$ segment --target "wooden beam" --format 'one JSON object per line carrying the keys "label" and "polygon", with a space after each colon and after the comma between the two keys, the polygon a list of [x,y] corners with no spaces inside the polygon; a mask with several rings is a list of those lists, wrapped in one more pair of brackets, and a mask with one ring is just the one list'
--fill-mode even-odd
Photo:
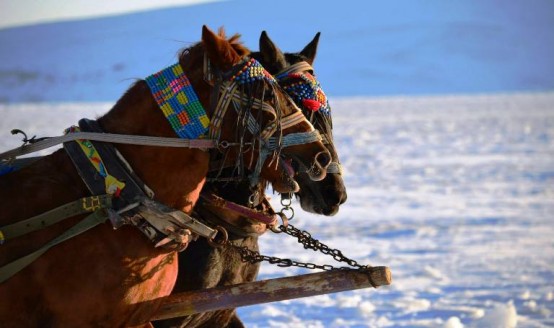
{"label": "wooden beam", "polygon": [[390,269],[386,267],[372,267],[366,271],[354,270],[344,270],[330,271],[244,283],[230,286],[224,286],[207,289],[191,291],[168,296],[163,302],[153,320],[159,320],[185,316],[198,313],[285,300],[319,295],[372,287],[371,280],[376,287],[391,284],[392,279]]}

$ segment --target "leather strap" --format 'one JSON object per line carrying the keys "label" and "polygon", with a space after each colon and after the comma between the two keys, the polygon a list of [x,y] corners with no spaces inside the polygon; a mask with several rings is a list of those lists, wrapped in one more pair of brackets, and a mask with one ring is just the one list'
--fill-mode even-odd
{"label": "leather strap", "polygon": [[78,215],[93,212],[99,209],[111,207],[111,197],[108,195],[95,196],[85,197],[58,207],[41,214],[22,221],[17,222],[0,228],[0,245],[6,241],[50,226],[68,218]]}
{"label": "leather strap", "polygon": [[270,226],[276,224],[277,218],[274,213],[268,214],[252,209],[224,199],[212,193],[202,193],[201,196],[202,198],[213,205],[232,211],[244,217]]}
{"label": "leather strap", "polygon": [[105,209],[99,209],[94,212],[56,238],[52,240],[36,251],[0,267],[0,283],[5,281],[27,266],[43,254],[52,247],[60,243],[87,231],[106,221],[108,216]]}
{"label": "leather strap", "polygon": [[137,135],[128,135],[105,133],[79,132],[81,133],[68,134],[54,137],[47,137],[42,140],[20,146],[0,154],[0,160],[9,160],[27,154],[50,148],[57,145],[79,139],[84,139],[110,143],[165,147],[187,148],[208,149],[217,147],[216,141],[208,139],[184,139],[169,137],[143,136]]}

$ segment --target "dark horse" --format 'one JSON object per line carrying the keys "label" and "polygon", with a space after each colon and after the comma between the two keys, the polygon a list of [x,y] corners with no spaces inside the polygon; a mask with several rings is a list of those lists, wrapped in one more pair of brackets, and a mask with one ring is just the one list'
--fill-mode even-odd
{"label": "dark horse", "polygon": [[[329,108],[319,108],[315,111],[312,103],[302,100],[291,86],[313,75],[311,67],[315,57],[320,33],[299,53],[283,53],[269,38],[264,30],[260,38],[260,52],[251,54],[256,58],[276,77],[302,109],[305,114],[324,137],[326,145],[332,156],[334,171],[328,170],[328,174],[323,180],[314,182],[300,169],[295,177],[301,188],[296,194],[300,200],[304,210],[325,215],[334,215],[340,206],[346,199],[346,193],[341,175],[337,152],[332,142],[331,120]],[[179,271],[176,285],[173,293],[252,281],[256,279],[260,264],[244,262],[237,248],[227,247],[215,248],[209,245],[203,239],[188,246],[190,247],[179,255]],[[198,216],[215,223],[227,223],[232,244],[239,247],[245,247],[258,252],[258,237],[266,231],[265,226],[247,215],[241,215],[201,199],[194,209]],[[244,327],[235,310],[230,309],[197,314],[185,317],[152,322],[156,327]],[[203,193],[214,193],[224,199],[246,206],[251,200],[252,191],[246,183],[212,183],[204,185]],[[263,212],[269,210],[260,201],[256,208]],[[260,183],[257,192],[262,194],[266,185]]]}
{"label": "dark horse", "polygon": [[[108,223],[102,223],[88,231],[55,246],[10,278],[0,284],[2,303],[0,307],[0,326],[5,327],[118,327],[144,325],[156,310],[160,299],[172,291],[177,275],[177,253],[173,250],[154,246],[139,230],[127,225],[115,229]],[[2,204],[0,215],[0,229],[15,222],[29,218],[80,198],[88,196],[90,192],[65,151],[59,150],[20,170],[0,177],[0,197]],[[143,146],[132,145],[118,145],[117,149],[136,174],[155,194],[154,200],[189,214],[195,205],[205,181],[210,159],[209,153],[201,149]],[[272,80],[270,74],[257,67],[260,79],[245,80],[238,100],[246,106],[239,108],[227,102],[228,112],[221,120],[220,140],[227,141],[230,149],[237,144],[244,148],[229,151],[225,159],[231,163],[244,163],[244,169],[254,170],[260,153],[257,147],[259,135],[253,135],[247,131],[237,131],[239,119],[249,113],[256,118],[262,132],[269,126],[280,126],[281,119],[294,115],[299,109]],[[221,29],[219,36],[203,26],[201,42],[183,51],[179,58],[179,65],[187,76],[208,116],[212,118],[211,127],[215,125],[213,115],[219,91],[205,74],[206,61],[217,76],[236,79],[247,67],[249,51],[238,42],[238,35],[226,39]],[[145,81],[141,79],[124,94],[110,111],[97,120],[103,131],[117,134],[174,137],[176,132],[167,121]],[[308,167],[314,165],[319,167],[319,175],[312,178],[323,178],[329,159],[328,152],[319,140],[283,148],[280,154],[275,152],[262,164],[261,177],[286,192],[296,189],[291,185],[289,157]],[[0,248],[0,267],[36,250],[83,219],[81,214],[46,228],[6,241]],[[309,122],[305,121],[274,131],[273,135],[284,138],[290,134],[314,131]]]}

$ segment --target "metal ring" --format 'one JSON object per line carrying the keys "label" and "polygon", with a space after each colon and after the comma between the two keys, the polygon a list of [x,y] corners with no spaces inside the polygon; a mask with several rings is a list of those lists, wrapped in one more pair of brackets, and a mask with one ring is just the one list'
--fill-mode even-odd
{"label": "metal ring", "polygon": [[[288,220],[292,220],[294,217],[295,213],[294,208],[293,208],[289,206],[281,209],[280,213],[284,215],[287,219]],[[290,216],[286,216],[285,212],[287,211],[290,211]]]}
{"label": "metal ring", "polygon": [[216,230],[222,234],[224,236],[220,239],[216,241],[217,234],[212,238],[208,239],[208,243],[210,246],[218,248],[224,246],[228,241],[228,233],[224,227],[223,229],[223,227],[219,225],[215,227],[215,231]]}
{"label": "metal ring", "polygon": [[280,202],[282,206],[286,207],[290,207],[290,206],[292,203],[292,197],[293,196],[289,195],[291,197],[281,197],[281,201]]}
{"label": "metal ring", "polygon": [[223,141],[219,141],[217,144],[217,148],[220,152],[221,151],[228,149],[230,145],[228,141],[224,140]]}
{"label": "metal ring", "polygon": [[281,233],[284,231],[279,228],[283,227],[286,229],[287,226],[288,228],[288,219],[284,213],[280,212],[279,212],[277,213],[276,213],[281,219],[282,224],[278,226],[277,224],[270,226],[270,230],[275,233]]}

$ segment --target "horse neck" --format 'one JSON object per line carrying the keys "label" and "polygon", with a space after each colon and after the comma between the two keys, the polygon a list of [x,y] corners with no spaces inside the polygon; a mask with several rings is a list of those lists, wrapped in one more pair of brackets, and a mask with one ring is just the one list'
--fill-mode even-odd
{"label": "horse neck", "polygon": [[[209,158],[208,153],[197,149],[124,145],[117,145],[117,148],[136,173],[155,193],[155,198],[169,206],[190,212],[198,197],[207,173]],[[169,137],[177,137],[166,120],[151,94],[147,84],[143,81],[139,81],[132,86],[106,115],[97,120],[105,132],[123,134],[158,136]]]}

